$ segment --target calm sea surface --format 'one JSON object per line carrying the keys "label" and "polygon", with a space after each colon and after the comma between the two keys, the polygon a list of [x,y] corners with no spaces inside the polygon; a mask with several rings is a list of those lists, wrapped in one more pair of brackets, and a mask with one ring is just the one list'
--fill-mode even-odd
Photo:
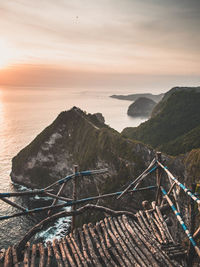
{"label": "calm sea surface", "polygon": [[[126,94],[135,92],[115,91],[103,91],[81,90],[42,88],[8,88],[0,87],[0,192],[9,192],[13,191],[24,190],[24,188],[20,186],[12,184],[9,176],[11,169],[11,159],[39,133],[55,119],[60,112],[76,106],[90,113],[101,112],[105,118],[106,124],[119,131],[128,126],[136,126],[145,120],[140,118],[134,119],[126,115],[127,109],[131,102],[114,99],[109,97],[109,95],[116,94]],[[38,214],[32,217],[23,217],[15,218],[4,221],[0,221],[0,248],[5,247],[15,243],[37,222],[46,216],[46,214]],[[60,219],[53,225],[36,236],[35,239],[40,240],[50,240],[54,235],[61,236],[67,232],[69,219]],[[46,205],[51,203],[48,198],[41,198],[37,197],[31,198],[12,198],[11,200],[21,204],[28,208]],[[15,213],[16,209],[9,206],[0,200],[0,216]]]}

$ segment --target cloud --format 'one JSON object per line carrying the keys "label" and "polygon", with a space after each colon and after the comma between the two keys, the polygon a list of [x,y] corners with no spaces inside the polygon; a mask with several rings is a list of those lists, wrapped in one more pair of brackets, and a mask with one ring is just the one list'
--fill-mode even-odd
{"label": "cloud", "polygon": [[6,86],[12,87],[14,89],[25,87],[28,91],[29,87],[36,88],[53,88],[75,89],[75,88],[92,90],[101,89],[105,90],[114,89],[122,91],[123,89],[130,90],[130,93],[135,90],[146,92],[152,91],[156,93],[162,91],[164,92],[177,85],[190,86],[198,86],[200,82],[200,77],[197,75],[176,75],[172,74],[168,75],[162,75],[134,74],[123,72],[117,73],[94,72],[75,69],[69,69],[60,67],[45,65],[24,64],[11,67],[13,68],[5,69],[0,71],[0,85],[2,90]]}
{"label": "cloud", "polygon": [[200,1],[190,0],[142,0],[103,0],[99,1],[91,0],[76,0],[72,1],[66,0],[34,0],[10,0],[0,2],[0,22],[2,26],[0,30],[1,38],[5,38],[18,52],[14,62],[19,63],[30,62],[34,64],[40,64],[44,63],[65,65],[67,67],[76,67],[81,69],[99,71],[103,69],[107,72],[149,73],[154,74],[159,73],[190,74],[199,73],[200,65],[200,57],[199,53],[200,41],[199,29],[200,23],[199,11]]}

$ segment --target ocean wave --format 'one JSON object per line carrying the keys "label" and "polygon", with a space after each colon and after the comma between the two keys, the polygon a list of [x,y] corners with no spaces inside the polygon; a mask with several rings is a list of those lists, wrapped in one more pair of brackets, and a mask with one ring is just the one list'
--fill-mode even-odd
{"label": "ocean wave", "polygon": [[[42,239],[45,243],[49,241],[53,242],[51,241],[56,238],[59,239],[67,235],[70,226],[71,218],[72,217],[63,217],[65,218],[60,218],[55,222],[53,226],[49,227],[47,228],[49,229],[44,230],[39,233],[36,234],[35,238],[38,239]],[[66,207],[65,210],[70,211],[71,208],[70,207]]]}

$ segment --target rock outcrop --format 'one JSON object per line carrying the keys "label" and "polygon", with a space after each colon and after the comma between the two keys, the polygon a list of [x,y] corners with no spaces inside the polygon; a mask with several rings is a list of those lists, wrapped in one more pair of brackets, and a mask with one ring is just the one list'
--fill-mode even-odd
{"label": "rock outcrop", "polygon": [[[110,192],[119,191],[124,185],[142,172],[152,160],[154,156],[154,151],[141,143],[132,141],[122,137],[121,134],[106,125],[97,118],[96,115],[87,114],[75,107],[70,110],[60,113],[54,122],[40,133],[30,144],[18,153],[13,159],[11,177],[12,181],[33,188],[44,187],[61,178],[72,173],[74,164],[78,164],[80,170],[107,168],[109,169],[109,173],[105,175],[90,177],[85,177],[80,180],[78,186],[79,190],[78,194],[80,198]],[[131,196],[131,200],[128,207],[125,203],[124,208],[126,209],[130,208],[135,211],[138,207],[137,198],[134,203]],[[72,187],[70,182],[65,189],[65,195],[71,196],[72,192]],[[108,204],[113,208],[119,209],[118,203],[112,202],[110,199]],[[137,196],[142,200],[149,196],[139,193]],[[126,204],[128,196],[123,199]],[[152,185],[155,182],[153,178]]]}
{"label": "rock outcrop", "polygon": [[[61,178],[72,173],[74,164],[78,164],[80,170],[108,168],[108,174],[94,177],[86,177],[78,179],[78,198],[93,196],[105,193],[119,191],[123,189],[147,167],[155,156],[155,152],[147,146],[139,142],[125,138],[119,133],[106,125],[97,119],[96,115],[87,114],[75,107],[70,110],[60,113],[54,122],[40,133],[30,144],[18,153],[13,159],[11,177],[14,182],[28,186],[32,188],[42,188]],[[106,206],[116,210],[127,210],[136,211],[142,208],[141,204],[143,200],[155,200],[155,192],[146,191],[127,195],[118,201],[115,198],[107,200],[98,200],[98,205]],[[184,167],[182,158],[176,159],[163,155],[163,159],[176,176],[181,178],[181,182],[184,182]],[[77,220],[77,225],[82,225],[82,223],[94,222],[104,217],[103,214],[86,213]],[[141,186],[155,184],[155,174],[150,174]],[[71,198],[72,192],[72,185],[70,181],[66,186],[63,194]],[[169,188],[167,180],[165,178],[165,185]]]}
{"label": "rock outcrop", "polygon": [[128,109],[127,113],[129,116],[138,117],[150,117],[152,111],[156,104],[156,102],[148,98],[144,97],[140,97],[128,107]]}

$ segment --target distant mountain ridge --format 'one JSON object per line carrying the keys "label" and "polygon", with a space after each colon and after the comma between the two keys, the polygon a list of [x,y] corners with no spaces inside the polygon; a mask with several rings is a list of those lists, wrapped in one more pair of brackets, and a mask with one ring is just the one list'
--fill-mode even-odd
{"label": "distant mountain ridge", "polygon": [[163,92],[162,94],[155,95],[150,93],[144,93],[140,94],[136,94],[122,95],[112,95],[109,97],[114,98],[121,100],[135,101],[137,99],[141,97],[149,98],[150,99],[156,102],[159,102],[162,98],[164,96]]}
{"label": "distant mountain ridge", "polygon": [[123,136],[136,140],[141,141],[146,144],[148,144],[155,148],[167,153],[171,155],[176,155],[187,152],[194,148],[199,148],[200,146],[200,87],[175,87],[165,94],[163,98],[155,107],[153,111],[153,116],[147,121],[143,123],[137,127],[131,127],[125,128],[122,132]]}

